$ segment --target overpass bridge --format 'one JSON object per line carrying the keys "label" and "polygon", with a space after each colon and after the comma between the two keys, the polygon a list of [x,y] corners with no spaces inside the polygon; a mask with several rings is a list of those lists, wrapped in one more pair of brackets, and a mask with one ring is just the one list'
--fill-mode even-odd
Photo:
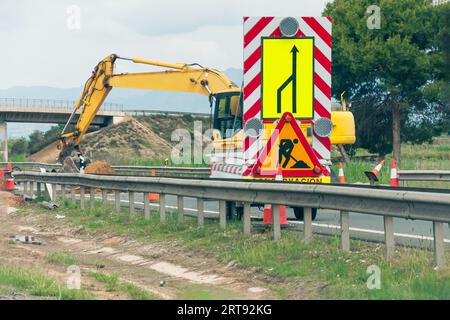
{"label": "overpass bridge", "polygon": [[[38,123],[65,124],[73,111],[75,101],[67,100],[45,99],[11,98],[0,98],[0,156],[4,161],[8,161],[7,141],[7,122],[26,123]],[[92,122],[92,126],[97,127],[104,127],[114,123],[120,122],[125,115],[123,109],[123,105],[112,103],[104,103]],[[78,112],[72,119],[71,123],[75,124],[80,116]]]}

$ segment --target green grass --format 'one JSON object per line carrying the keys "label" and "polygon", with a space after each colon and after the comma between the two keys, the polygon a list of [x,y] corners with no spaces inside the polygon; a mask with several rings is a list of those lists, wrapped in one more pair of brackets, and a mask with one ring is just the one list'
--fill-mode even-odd
{"label": "green grass", "polygon": [[43,297],[43,298],[68,300],[93,299],[93,295],[83,290],[69,289],[59,284],[56,280],[52,279],[38,271],[26,270],[16,267],[0,266],[0,285],[1,291],[5,294],[14,292],[23,294],[29,296]]}
{"label": "green grass", "polygon": [[[401,149],[401,169],[406,170],[450,170],[450,136],[442,136],[434,139],[434,144],[413,145],[409,143],[402,144]],[[364,171],[371,171],[377,164],[377,162],[373,162],[356,160],[352,160],[344,166],[345,179],[347,183],[369,183],[369,179],[365,176]],[[386,163],[380,172],[379,178],[381,184],[390,184],[390,168],[392,157],[392,153],[385,156]],[[444,182],[408,182],[408,186],[421,187],[450,188],[450,183]],[[363,149],[358,149],[357,155],[368,155],[367,151]],[[338,163],[334,163],[332,168],[335,173],[338,173]]]}
{"label": "green grass", "polygon": [[[388,264],[383,257],[383,247],[367,244],[357,241],[352,241],[352,254],[345,253],[340,250],[338,237],[317,237],[309,244],[304,244],[301,238],[301,234],[284,231],[280,241],[273,241],[270,232],[256,233],[250,237],[241,234],[242,226],[240,222],[230,222],[225,230],[221,230],[216,222],[206,221],[206,227],[197,227],[194,218],[181,225],[176,222],[176,213],[168,214],[166,222],[161,223],[157,213],[153,211],[150,220],[137,217],[130,218],[124,211],[121,215],[111,215],[111,207],[98,204],[96,209],[82,212],[74,206],[60,210],[66,214],[67,220],[75,225],[83,225],[88,233],[126,235],[144,242],[175,242],[190,250],[213,254],[222,262],[237,261],[241,266],[255,268],[259,272],[275,278],[297,281],[314,280],[315,290],[313,294],[321,298],[382,299],[450,299],[450,268],[438,272],[433,269],[433,258],[431,252],[409,249],[399,249],[394,262]],[[368,290],[366,286],[367,277],[366,268],[374,263],[382,269],[382,290]],[[114,278],[106,278],[105,282],[114,282]],[[450,266],[450,258],[446,264]]]}
{"label": "green grass", "polygon": [[8,160],[10,162],[27,162],[28,160],[27,156],[23,154],[19,154],[15,155],[9,155]]}
{"label": "green grass", "polygon": [[237,298],[234,293],[225,289],[219,288],[208,288],[207,290],[203,287],[196,285],[191,284],[189,287],[184,288],[182,296],[179,298],[182,300],[234,300]]}
{"label": "green grass", "polygon": [[117,291],[118,283],[119,278],[117,274],[108,275],[102,272],[93,272],[89,274],[92,276],[98,281],[105,284],[108,291]]}
{"label": "green grass", "polygon": [[102,272],[91,272],[90,275],[97,281],[105,284],[108,291],[113,292],[122,292],[128,294],[129,297],[134,300],[151,300],[156,298],[144,290],[132,284],[128,283],[119,283],[119,277],[117,274],[113,274],[109,275]]}
{"label": "green grass", "polygon": [[62,265],[73,265],[78,263],[78,259],[72,255],[62,252],[56,251],[52,251],[49,255],[47,259],[49,263],[53,264]]}

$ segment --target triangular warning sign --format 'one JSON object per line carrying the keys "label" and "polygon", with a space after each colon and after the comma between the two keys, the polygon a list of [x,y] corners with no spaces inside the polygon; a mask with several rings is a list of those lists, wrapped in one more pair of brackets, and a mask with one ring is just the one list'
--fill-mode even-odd
{"label": "triangular warning sign", "polygon": [[298,125],[295,119],[290,112],[284,113],[279,122],[273,131],[266,145],[260,154],[253,168],[253,175],[257,177],[272,177],[276,175],[278,167],[281,166],[283,175],[285,177],[299,176],[302,177],[315,177],[319,176],[323,169],[301,129]]}

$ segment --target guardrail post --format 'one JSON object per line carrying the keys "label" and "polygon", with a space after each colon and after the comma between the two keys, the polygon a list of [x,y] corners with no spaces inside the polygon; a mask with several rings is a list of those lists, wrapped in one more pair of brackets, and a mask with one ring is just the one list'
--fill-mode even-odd
{"label": "guardrail post", "polygon": [[438,269],[442,269],[444,267],[445,261],[445,254],[444,233],[444,223],[434,221],[433,224],[434,246],[434,250],[435,264]]}
{"label": "guardrail post", "polygon": [[76,204],[76,200],[75,191],[76,186],[71,186],[71,191],[70,189],[71,197],[71,201],[74,206]]}
{"label": "guardrail post", "polygon": [[226,201],[224,200],[220,200],[219,203],[219,223],[221,228],[225,229],[226,227]]}
{"label": "guardrail post", "polygon": [[145,219],[149,220],[150,218],[150,213],[149,198],[149,194],[148,192],[144,192],[143,194],[144,200],[144,215]]}
{"label": "guardrail post", "polygon": [[30,196],[33,197],[34,191],[34,182],[32,181],[30,181]]}
{"label": "guardrail post", "polygon": [[120,213],[120,192],[119,190],[115,190],[114,192],[115,196],[115,211],[116,213]]}
{"label": "guardrail post", "polygon": [[57,194],[56,189],[57,185],[56,184],[52,184],[52,201],[56,201]]}
{"label": "guardrail post", "polygon": [[202,227],[203,225],[204,227],[204,199],[200,198],[197,198],[197,203],[198,221],[198,226]]}
{"label": "guardrail post", "polygon": [[130,216],[134,215],[135,211],[135,207],[134,192],[131,192],[130,190],[129,195],[129,204]]}
{"label": "guardrail post", "polygon": [[272,206],[273,226],[273,234],[274,240],[278,240],[281,238],[281,234],[280,215],[280,205],[276,204],[275,204],[273,205]]}
{"label": "guardrail post", "polygon": [[62,205],[65,205],[65,194],[66,192],[65,185],[61,185],[61,193]]}
{"label": "guardrail post", "polygon": [[80,186],[80,207],[83,211],[85,208],[85,188],[84,186]]}
{"label": "guardrail post", "polygon": [[306,243],[306,244],[310,242],[312,238],[312,208],[305,207],[304,210],[304,243]]}
{"label": "guardrail post", "polygon": [[42,195],[41,187],[41,183],[38,182],[36,187],[37,189],[37,197],[41,197]]}
{"label": "guardrail post", "polygon": [[101,190],[102,194],[102,200],[103,204],[106,204],[107,200],[107,198],[108,194],[106,189],[103,189]]}
{"label": "guardrail post", "polygon": [[90,187],[90,208],[92,211],[95,207],[95,195],[96,189],[94,187]]}
{"label": "guardrail post", "polygon": [[165,194],[159,194],[159,205],[160,217],[160,221],[163,222],[166,220],[166,207],[165,209],[166,203]]}
{"label": "guardrail post", "polygon": [[385,256],[386,260],[390,260],[393,258],[395,251],[394,227],[393,217],[389,216],[384,216],[384,221],[385,243]]}
{"label": "guardrail post", "polygon": [[349,222],[349,212],[347,211],[340,211],[341,239],[341,249],[346,252],[350,252],[350,243]]}
{"label": "guardrail post", "polygon": [[251,233],[251,216],[250,218],[251,204],[247,202],[245,204],[244,202],[243,213],[243,231],[245,235],[250,235]]}
{"label": "guardrail post", "polygon": [[23,184],[23,196],[26,196],[28,192],[28,181],[25,181]]}
{"label": "guardrail post", "polygon": [[178,221],[179,223],[183,223],[184,221],[184,200],[183,196],[179,195],[177,197],[177,203],[178,217]]}

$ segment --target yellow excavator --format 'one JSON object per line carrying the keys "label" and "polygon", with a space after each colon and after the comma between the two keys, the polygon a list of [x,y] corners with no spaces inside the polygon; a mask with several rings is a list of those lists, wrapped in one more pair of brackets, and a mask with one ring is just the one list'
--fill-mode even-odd
{"label": "yellow excavator", "polygon": [[[215,69],[205,68],[198,64],[185,64],[161,62],[148,59],[136,58],[124,58],[112,53],[97,64],[85,85],[81,97],[75,102],[75,107],[60,136],[58,148],[60,152],[58,161],[63,164],[71,163],[68,167],[75,171],[79,170],[87,165],[88,160],[83,158],[79,146],[89,127],[104,101],[112,88],[135,88],[142,89],[199,93],[209,97],[213,115],[212,124],[214,131],[214,146],[219,146],[223,148],[242,149],[243,126],[242,107],[243,98],[241,89],[223,73]],[[332,112],[333,131],[331,137],[331,144],[339,144],[354,143],[354,124],[353,115],[347,111],[340,110]],[[139,64],[165,68],[161,71],[134,73],[115,73],[115,64],[117,60],[127,60]],[[77,112],[80,113],[74,132],[65,132]],[[309,127],[301,125],[306,134]],[[234,133],[230,136],[225,135],[231,130]]]}
{"label": "yellow excavator", "polygon": [[[214,128],[221,128],[223,132],[242,104],[241,89],[223,73],[214,69],[205,68],[198,64],[187,64],[169,63],[139,58],[124,58],[111,54],[101,61],[94,69],[91,76],[87,81],[80,97],[75,103],[75,107],[60,136],[58,147],[60,151],[58,161],[63,164],[68,157],[72,159],[78,169],[86,165],[88,161],[82,157],[79,146],[90,125],[110,91],[113,87],[124,88],[131,88],[198,93],[209,96],[211,105],[215,102],[216,106],[232,105],[227,112],[222,112],[220,117],[214,117]],[[115,64],[116,60],[127,60],[135,63],[166,68],[162,71],[137,73],[115,73]],[[78,110],[80,110],[80,115],[73,132],[65,132]],[[242,123],[239,116],[239,120],[235,124],[238,128],[242,128]]]}

